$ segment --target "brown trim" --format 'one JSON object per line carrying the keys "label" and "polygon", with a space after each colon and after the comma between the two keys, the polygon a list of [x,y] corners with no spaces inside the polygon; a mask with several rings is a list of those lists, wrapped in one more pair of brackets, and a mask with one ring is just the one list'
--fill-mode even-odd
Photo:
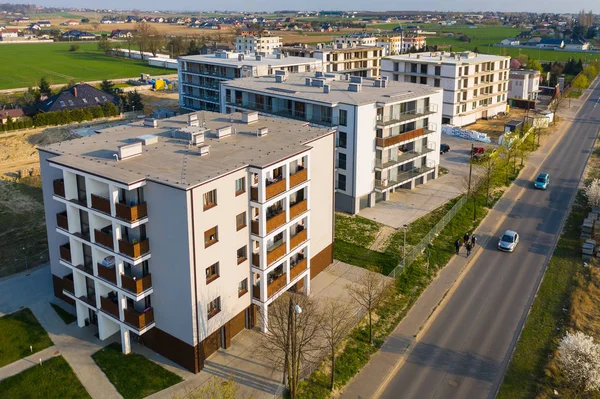
{"label": "brown trim", "polygon": [[242,190],[236,191],[235,194],[236,197],[245,193],[247,191],[244,189]]}
{"label": "brown trim", "polygon": [[63,290],[65,287],[63,282],[63,278],[57,276],[53,274],[52,275],[52,280],[53,286],[54,296],[74,306],[76,305],[75,300],[63,294]]}
{"label": "brown trim", "polygon": [[[193,264],[194,292],[192,296],[194,299],[194,304],[192,305],[193,315],[196,321],[195,326],[195,331],[196,345],[194,348],[194,367],[193,369],[195,373],[199,372],[204,366],[204,352],[203,348],[200,344],[199,334],[199,330],[198,299],[197,294],[198,290],[197,285],[197,275],[196,252],[195,227],[194,210],[194,192],[192,188],[190,191],[191,218],[192,224],[192,240]],[[155,330],[153,329],[149,331]]]}
{"label": "brown trim", "polygon": [[[213,245],[219,241],[218,238],[218,226],[214,226],[214,227],[209,229],[204,232],[204,242],[205,248],[207,248]],[[214,235],[214,239],[210,240],[210,235]],[[207,240],[208,237],[208,242]]]}
{"label": "brown trim", "polygon": [[241,291],[238,291],[238,298],[241,297],[247,293],[248,293],[248,289],[245,289]]}
{"label": "brown trim", "polygon": [[310,278],[312,279],[316,276],[328,266],[333,262],[333,242],[329,245],[316,255],[311,258],[310,263]]}
{"label": "brown trim", "polygon": [[207,320],[209,320],[213,317],[217,315],[217,314],[221,312],[221,309],[219,308],[214,310],[209,313],[207,313]]}
{"label": "brown trim", "polygon": [[163,331],[156,327],[154,327],[141,336],[144,345],[194,373],[198,373],[201,369],[202,362],[199,363],[197,356],[199,344],[195,347]]}
{"label": "brown trim", "polygon": [[217,206],[217,203],[215,202],[213,203],[211,203],[205,206],[203,206],[203,211],[206,211],[213,208]]}

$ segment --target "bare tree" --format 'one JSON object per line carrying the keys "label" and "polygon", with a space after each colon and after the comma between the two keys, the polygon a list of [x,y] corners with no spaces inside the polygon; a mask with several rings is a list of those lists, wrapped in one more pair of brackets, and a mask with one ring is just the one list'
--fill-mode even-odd
{"label": "bare tree", "polygon": [[572,333],[568,332],[560,341],[558,350],[559,354],[559,363],[565,375],[574,388],[581,392],[588,391],[596,391],[600,389],[600,345],[594,342],[593,338],[581,332]]}
{"label": "bare tree", "polygon": [[150,24],[146,22],[138,22],[135,26],[134,42],[138,45],[141,54],[145,51],[149,51],[155,56],[162,47],[164,43],[164,38],[155,27]]}
{"label": "bare tree", "polygon": [[591,180],[590,184],[585,187],[584,192],[590,206],[595,207],[600,206],[600,179],[595,179]]}
{"label": "bare tree", "polygon": [[99,27],[99,22],[97,21],[92,21],[91,24],[92,28],[93,26],[94,31],[97,31]]}
{"label": "bare tree", "polygon": [[564,104],[565,97],[559,93],[553,97],[553,98],[548,108],[552,111],[553,115],[553,119],[552,124],[554,125],[556,124],[557,116],[557,112],[562,109],[564,108],[565,102]]}
{"label": "bare tree", "polygon": [[369,342],[373,345],[372,322],[372,315],[375,307],[387,289],[389,284],[386,278],[377,272],[376,273],[377,268],[371,267],[360,277],[355,285],[347,285],[346,287],[351,298],[361,307],[367,312],[368,316]]}
{"label": "bare tree", "polygon": [[266,327],[266,333],[260,345],[264,356],[271,364],[284,367],[284,382],[287,376],[287,385],[291,399],[296,398],[302,367],[317,360],[316,356],[320,348],[318,344],[318,337],[320,330],[321,316],[314,301],[305,295],[286,293],[271,304],[268,309],[268,320],[263,316],[262,322]]}
{"label": "bare tree", "polygon": [[354,319],[354,309],[347,304],[329,300],[324,306],[322,313],[323,314],[321,326],[323,337],[326,343],[327,348],[330,352],[331,360],[331,375],[330,390],[334,390],[335,376],[335,368],[336,350],[338,346],[346,336],[352,327]]}

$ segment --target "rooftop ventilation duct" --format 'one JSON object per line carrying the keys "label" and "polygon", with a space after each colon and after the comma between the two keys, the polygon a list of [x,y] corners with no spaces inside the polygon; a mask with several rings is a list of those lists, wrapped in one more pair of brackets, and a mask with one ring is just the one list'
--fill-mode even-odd
{"label": "rooftop ventilation duct", "polygon": [[118,147],[118,155],[120,160],[123,160],[138,156],[142,154],[142,142],[138,142],[122,145]]}
{"label": "rooftop ventilation duct", "polygon": [[350,83],[348,89],[349,91],[354,92],[360,92],[361,90],[361,84],[357,83]]}
{"label": "rooftop ventilation duct", "polygon": [[210,146],[208,145],[202,145],[198,147],[198,155],[201,156],[205,156],[209,154],[210,152]]}
{"label": "rooftop ventilation duct", "polygon": [[144,124],[142,124],[146,127],[158,128],[158,120],[154,119],[152,119],[148,118],[144,120]]}
{"label": "rooftop ventilation duct", "polygon": [[259,116],[258,112],[243,112],[242,115],[242,122],[248,124],[254,123],[258,121],[259,117]]}
{"label": "rooftop ventilation duct", "polygon": [[232,134],[232,126],[224,126],[226,127],[217,128],[215,131],[217,138],[223,138],[228,136]]}
{"label": "rooftop ventilation duct", "polygon": [[244,61],[244,54],[238,54],[238,61]]}
{"label": "rooftop ventilation duct", "polygon": [[326,93],[330,93],[330,86],[329,84],[325,84],[324,86],[323,84],[323,92]]}
{"label": "rooftop ventilation duct", "polygon": [[286,81],[286,75],[276,75],[275,78],[276,83],[282,83]]}
{"label": "rooftop ventilation duct", "polygon": [[259,137],[266,136],[268,133],[268,128],[266,127],[261,127],[257,128],[257,136]]}
{"label": "rooftop ventilation duct", "polygon": [[307,86],[311,86],[312,82],[312,79],[310,78],[306,78],[305,81],[305,85]]}
{"label": "rooftop ventilation duct", "polygon": [[143,145],[149,145],[158,143],[158,136],[154,135],[142,135],[135,138],[140,141]]}
{"label": "rooftop ventilation duct", "polygon": [[350,78],[350,82],[353,83],[362,84],[362,77],[356,76],[351,76]]}
{"label": "rooftop ventilation duct", "polygon": [[199,125],[198,115],[195,113],[188,115],[188,126],[191,127],[198,127]]}

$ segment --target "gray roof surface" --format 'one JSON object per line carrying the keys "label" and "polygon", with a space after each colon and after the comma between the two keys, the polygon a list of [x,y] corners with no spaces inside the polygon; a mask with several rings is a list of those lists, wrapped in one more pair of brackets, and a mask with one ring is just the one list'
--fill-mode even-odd
{"label": "gray roof surface", "polygon": [[[450,57],[450,52],[428,52],[425,53],[397,55],[384,57],[385,59],[389,59],[397,61],[412,61],[422,63],[449,64],[473,64],[485,62],[498,61],[508,59],[511,57],[477,53],[471,53],[469,57],[465,56],[465,52],[457,52],[455,57]],[[444,58],[440,60],[440,56]]]}
{"label": "gray roof surface", "polygon": [[[140,122],[99,130],[92,136],[53,144],[39,149],[59,155],[49,159],[50,162],[88,172],[120,183],[131,184],[145,179],[157,181],[184,189],[188,189],[236,170],[250,166],[264,167],[309,149],[306,143],[335,131],[332,129],[312,126],[305,122],[260,116],[257,122],[247,124],[242,122],[240,113],[222,114],[205,111],[196,112],[202,128],[204,120],[206,129],[210,129],[210,134],[205,134],[204,145],[210,145],[210,154],[199,156],[196,146],[188,147],[188,140],[170,137],[172,132],[187,127],[188,114],[160,120],[157,128],[147,127]],[[136,138],[145,135],[159,136],[158,143],[143,146],[142,155],[122,160],[116,161],[114,156],[118,151],[118,146],[138,141]],[[236,133],[218,140],[215,135],[216,129],[232,125]],[[260,137],[256,136],[257,128],[266,127],[270,130],[267,135]]]}
{"label": "gray roof surface", "polygon": [[309,86],[305,84],[307,78],[315,78],[315,74],[307,73],[294,73],[288,75],[287,81],[277,84],[274,76],[267,76],[251,78],[244,78],[223,82],[222,85],[234,88],[242,88],[255,91],[259,91],[277,96],[302,99],[328,104],[336,104],[341,103],[355,105],[362,105],[376,103],[395,103],[427,96],[444,90],[421,84],[388,81],[387,87],[374,87],[374,79],[363,78],[361,92],[353,92],[348,89],[351,82],[338,74],[334,79],[328,77],[325,83],[330,86],[330,93],[324,93],[323,87]]}
{"label": "gray roof surface", "polygon": [[194,55],[179,57],[179,60],[216,65],[227,66],[239,68],[243,66],[254,66],[265,65],[279,67],[294,65],[302,65],[320,63],[322,62],[320,60],[312,58],[288,56],[288,57],[279,58],[275,55],[270,54],[262,57],[260,61],[256,60],[256,56],[248,54],[244,55],[244,60],[240,61],[238,59],[238,53],[230,53],[232,54],[231,58],[221,58],[216,56],[216,54]]}

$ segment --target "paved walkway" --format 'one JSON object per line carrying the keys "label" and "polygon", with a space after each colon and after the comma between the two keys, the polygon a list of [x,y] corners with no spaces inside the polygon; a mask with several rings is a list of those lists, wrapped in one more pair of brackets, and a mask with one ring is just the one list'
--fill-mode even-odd
{"label": "paved walkway", "polygon": [[40,363],[40,358],[42,362],[60,355],[60,353],[55,346],[51,346],[41,351],[19,360],[0,368],[0,382],[2,380],[20,373]]}
{"label": "paved walkway", "polygon": [[[460,254],[452,258],[445,268],[441,270],[437,277],[427,288],[419,298],[406,316],[386,340],[380,350],[374,355],[366,366],[345,388],[341,394],[341,398],[353,399],[358,398],[371,398],[376,397],[379,390],[401,365],[405,352],[434,317],[436,310],[446,297],[451,296],[452,290],[465,275],[469,265],[469,261],[477,257],[478,252],[481,247],[487,245],[489,241],[497,239],[493,234],[497,226],[512,207],[518,200],[522,188],[515,184],[509,190],[497,203],[480,225],[475,232],[478,239],[478,244],[471,256],[467,259],[462,248]],[[572,101],[571,108],[564,109],[561,114],[563,119],[555,133],[551,136],[545,138],[541,148],[529,157],[527,164],[521,174],[522,179],[529,181],[534,177],[538,169],[551,149],[565,133],[579,106],[576,102]]]}

